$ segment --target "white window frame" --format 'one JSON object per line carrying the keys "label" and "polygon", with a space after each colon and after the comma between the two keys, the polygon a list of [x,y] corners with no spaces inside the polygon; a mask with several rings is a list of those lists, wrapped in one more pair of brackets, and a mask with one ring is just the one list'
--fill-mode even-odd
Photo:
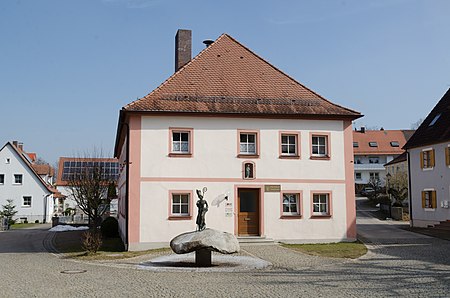
{"label": "white window frame", "polygon": [[[31,207],[32,205],[32,196],[23,196],[22,199],[22,207]],[[29,205],[27,202],[27,205],[25,199],[27,199],[28,200],[29,198]]]}
{"label": "white window frame", "polygon": [[[176,217],[185,217],[190,216],[191,193],[175,193],[175,192],[171,194],[171,216]],[[182,197],[183,197],[186,196],[187,198],[187,203],[183,203],[182,201]],[[182,206],[186,206],[187,210],[187,212],[186,213],[182,212]],[[176,206],[180,207],[179,208],[179,212],[174,212],[174,207]],[[175,199],[176,197],[180,201],[175,203]]]}
{"label": "white window frame", "polygon": [[[297,141],[298,136],[294,134],[282,133],[281,136],[281,155],[286,156],[297,156],[298,154],[297,150],[298,144],[298,139]],[[294,146],[294,152],[290,152],[290,150],[289,148],[291,147]],[[283,146],[287,148],[287,152],[283,152]],[[287,142],[283,142],[283,138],[287,138]],[[294,141],[292,144],[290,141],[290,140],[292,137]]]}
{"label": "white window frame", "polygon": [[[283,192],[282,197],[282,215],[285,216],[297,216],[301,215],[300,204],[300,193],[296,192]],[[295,199],[295,203],[290,202],[293,195]],[[295,206],[296,210],[297,211],[292,211],[291,209],[292,207],[290,206]],[[289,211],[285,211],[285,206],[287,206]],[[285,203],[285,199],[289,200],[287,201],[289,202]]]}
{"label": "white window frame", "polygon": [[[311,140],[311,152],[312,156],[321,157],[327,157],[329,154],[328,141],[328,137],[330,136],[324,135],[317,135],[313,134]],[[322,145],[319,140],[319,139],[323,139],[324,143]],[[324,153],[320,153],[321,150],[319,149],[323,148]],[[317,153],[314,153],[314,152],[316,148]],[[315,143],[315,138],[318,141],[316,142]]]}
{"label": "white window frame", "polygon": [[[355,172],[355,180],[359,181],[362,180],[362,173],[360,172]],[[357,177],[359,174],[359,178]]]}
{"label": "white window frame", "polygon": [[380,173],[378,172],[369,172],[369,179],[378,179],[379,181],[380,177]]}
{"label": "white window frame", "polygon": [[[257,133],[249,132],[240,132],[239,137],[239,154],[246,155],[256,155],[258,154],[257,145]],[[249,136],[253,136],[254,138],[254,142],[250,142],[249,140]],[[252,144],[253,145],[254,151],[250,151],[249,148]],[[243,142],[242,140],[242,136],[246,136],[246,140]],[[244,151],[243,148],[247,148]]]}
{"label": "white window frame", "polygon": [[[171,153],[180,154],[191,154],[190,149],[191,133],[190,131],[176,130],[172,130],[171,137]],[[175,140],[174,138],[174,134],[180,134],[179,140]],[[187,135],[187,141],[182,141],[183,137],[182,136],[183,134]],[[180,150],[175,150],[176,145],[178,145],[179,149]],[[183,144],[186,148],[186,150],[182,150],[183,148]]]}
{"label": "white window frame", "polygon": [[[321,216],[326,215],[330,215],[330,194],[328,193],[313,193],[312,204],[312,214],[317,216],[317,215]],[[321,211],[321,206],[325,206],[325,212]],[[316,206],[319,211],[314,211]],[[316,199],[318,199],[318,202],[316,202]]]}
{"label": "white window frame", "polygon": [[[22,185],[23,183],[23,174],[13,174],[13,179],[14,177],[13,184],[16,185]],[[19,177],[20,177],[20,182],[15,182],[17,181],[16,178]]]}

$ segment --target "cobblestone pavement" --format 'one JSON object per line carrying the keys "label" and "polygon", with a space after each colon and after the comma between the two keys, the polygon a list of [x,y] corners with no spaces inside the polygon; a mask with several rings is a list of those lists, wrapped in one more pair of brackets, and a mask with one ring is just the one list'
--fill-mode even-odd
{"label": "cobblestone pavement", "polygon": [[[389,238],[379,238],[369,245],[369,253],[357,260],[330,259],[310,256],[295,252],[277,245],[249,246],[242,247],[241,255],[257,257],[273,263],[269,268],[244,272],[155,272],[138,269],[138,263],[148,260],[148,256],[114,262],[87,263],[64,259],[47,252],[45,248],[51,247],[52,234],[43,229],[0,232],[0,297],[211,297],[368,297],[395,297],[399,296],[416,297],[450,297],[450,242],[409,232],[408,237],[394,237],[397,231],[406,232],[391,224]],[[380,225],[379,221],[359,213],[358,224],[362,231],[371,225]],[[370,237],[370,232],[365,235]]]}

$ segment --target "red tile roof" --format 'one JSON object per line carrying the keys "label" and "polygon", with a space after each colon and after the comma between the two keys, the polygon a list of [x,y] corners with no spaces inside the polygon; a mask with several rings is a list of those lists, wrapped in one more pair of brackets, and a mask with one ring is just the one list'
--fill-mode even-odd
{"label": "red tile roof", "polygon": [[361,117],[360,113],[332,103],[293,79],[261,58],[227,34],[223,34],[218,39],[189,62],[148,95],[125,106],[124,111],[195,113],[269,115],[283,117],[290,115],[295,117],[322,116],[322,117],[355,119]]}
{"label": "red tile roof", "polygon": [[35,171],[38,175],[45,175],[54,176],[54,171],[53,167],[52,167],[48,164],[31,164],[31,165]]}
{"label": "red tile roof", "polygon": [[[355,155],[368,155],[373,154],[380,155],[401,155],[404,151],[402,148],[406,142],[404,131],[400,130],[366,130],[364,133],[359,131],[353,131],[353,142],[358,142],[358,147],[353,148]],[[369,142],[377,142],[377,147],[373,147],[369,146]],[[399,146],[395,147],[391,145],[391,142],[398,142]]]}

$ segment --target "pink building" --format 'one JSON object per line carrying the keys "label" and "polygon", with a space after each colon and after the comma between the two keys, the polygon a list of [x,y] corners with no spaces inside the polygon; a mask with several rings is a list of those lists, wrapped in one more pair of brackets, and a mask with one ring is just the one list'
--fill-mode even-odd
{"label": "pink building", "polygon": [[195,190],[207,187],[206,198],[210,206],[206,218],[207,227],[230,232],[242,239],[252,237],[288,242],[314,242],[351,241],[356,239],[352,134],[352,120],[361,117],[359,113],[332,103],[279,70],[225,33],[191,60],[191,31],[179,30],[176,37],[176,72],[148,95],[125,106],[120,112],[114,156],[119,159],[120,171],[119,184],[119,222],[121,235],[129,250],[136,250],[166,246],[173,237],[183,232],[195,230],[196,202]]}

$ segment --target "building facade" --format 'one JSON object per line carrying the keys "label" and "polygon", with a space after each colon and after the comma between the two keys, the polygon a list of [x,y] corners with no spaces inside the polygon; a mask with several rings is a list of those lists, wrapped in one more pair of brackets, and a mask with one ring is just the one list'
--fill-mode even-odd
{"label": "building facade", "polygon": [[206,219],[207,227],[228,232],[240,237],[258,237],[290,242],[313,242],[348,241],[356,239],[352,139],[352,120],[361,117],[358,113],[331,103],[278,70],[225,33],[192,60],[182,49],[190,48],[190,30],[179,30],[177,36],[176,73],[147,96],[129,104],[121,110],[116,141],[115,155],[119,160],[119,219],[120,233],[129,250],[167,246],[170,240],[178,234],[196,229],[196,190],[206,189],[205,198],[210,204]]}
{"label": "building facade", "polygon": [[16,208],[17,213],[12,219],[22,222],[49,222],[53,212],[53,191],[50,184],[46,183],[34,169],[26,154],[23,150],[23,146],[18,146],[17,142],[12,143],[8,142],[0,149],[0,206],[8,204],[7,200],[12,200]]}
{"label": "building facade", "polygon": [[412,133],[410,130],[368,130],[361,128],[362,129],[353,131],[353,145],[355,165],[354,167],[355,173],[355,178],[356,190],[358,191],[368,184],[371,179],[379,179],[383,187],[386,183],[386,175],[387,173],[384,165],[390,162],[404,152],[402,148]]}
{"label": "building facade", "polygon": [[408,154],[410,189],[410,203],[411,225],[417,227],[424,227],[437,225],[441,222],[450,220],[450,113],[450,89],[431,111],[405,146]]}

